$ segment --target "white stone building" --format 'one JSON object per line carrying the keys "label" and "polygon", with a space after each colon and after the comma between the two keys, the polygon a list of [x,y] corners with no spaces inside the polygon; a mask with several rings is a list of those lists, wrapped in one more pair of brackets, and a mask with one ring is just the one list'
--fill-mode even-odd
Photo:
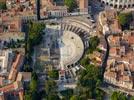
{"label": "white stone building", "polygon": [[115,8],[121,8],[119,9],[126,8],[130,8],[134,7],[134,0],[101,0],[102,3],[106,5],[108,5]]}

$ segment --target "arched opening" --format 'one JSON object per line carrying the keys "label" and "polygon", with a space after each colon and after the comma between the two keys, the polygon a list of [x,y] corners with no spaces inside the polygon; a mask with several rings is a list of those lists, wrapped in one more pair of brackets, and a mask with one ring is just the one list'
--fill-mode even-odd
{"label": "arched opening", "polygon": [[113,6],[115,7],[113,8],[117,8],[117,4]]}
{"label": "arched opening", "polygon": [[107,7],[109,4],[107,1],[106,3]]}
{"label": "arched opening", "polygon": [[132,4],[132,7],[134,7],[134,4]]}
{"label": "arched opening", "polygon": [[129,4],[128,7],[129,8],[132,6]]}
{"label": "arched opening", "polygon": [[69,68],[72,66],[68,65],[66,66]]}
{"label": "arched opening", "polygon": [[105,4],[104,0],[103,2],[102,0],[102,4]]}
{"label": "arched opening", "polygon": [[126,8],[127,6],[125,4],[123,8]]}
{"label": "arched opening", "polygon": [[122,7],[122,5],[119,5],[119,9],[123,8]]}
{"label": "arched opening", "polygon": [[72,67],[74,67],[74,64],[71,64]]}
{"label": "arched opening", "polygon": [[113,7],[113,4],[110,4],[111,7]]}

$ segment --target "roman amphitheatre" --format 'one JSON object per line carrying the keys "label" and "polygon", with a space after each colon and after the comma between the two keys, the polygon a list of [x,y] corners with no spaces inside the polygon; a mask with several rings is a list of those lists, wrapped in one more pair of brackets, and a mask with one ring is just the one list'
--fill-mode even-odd
{"label": "roman amphitheatre", "polygon": [[[89,47],[88,41],[89,39],[91,28],[88,22],[89,21],[82,21],[75,19],[66,19],[68,18],[64,19],[60,22],[59,21],[57,22],[56,21],[52,23],[58,23],[59,24],[51,25],[47,25],[45,31],[46,35],[45,33],[44,40],[45,40],[42,45],[43,46],[42,48],[48,48],[47,53],[50,53],[48,54],[44,53],[46,49],[41,49],[42,51],[42,52],[38,58],[43,58],[47,58],[49,62],[51,61],[55,67],[62,70],[66,70],[66,69],[74,67],[78,65],[79,65],[79,61],[82,57],[84,53],[85,49]],[[40,52],[39,50],[36,52]],[[42,60],[44,59],[40,59]],[[49,56],[51,57],[48,57]],[[46,59],[45,60],[46,62]]]}
{"label": "roman amphitheatre", "polygon": [[67,66],[73,64],[75,64],[82,56],[84,52],[84,45],[80,37],[76,34],[70,31],[64,31],[63,34],[59,40],[60,56],[61,54],[60,58],[61,66]]}

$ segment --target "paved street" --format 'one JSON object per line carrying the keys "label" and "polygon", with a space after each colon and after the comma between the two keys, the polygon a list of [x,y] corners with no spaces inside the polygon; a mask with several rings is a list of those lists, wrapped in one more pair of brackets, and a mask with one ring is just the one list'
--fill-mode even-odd
{"label": "paved street", "polygon": [[101,4],[101,3],[96,0],[91,0],[91,4],[90,2],[91,6],[91,13],[94,17],[94,18],[96,21],[99,13],[99,12],[103,11],[105,9]]}

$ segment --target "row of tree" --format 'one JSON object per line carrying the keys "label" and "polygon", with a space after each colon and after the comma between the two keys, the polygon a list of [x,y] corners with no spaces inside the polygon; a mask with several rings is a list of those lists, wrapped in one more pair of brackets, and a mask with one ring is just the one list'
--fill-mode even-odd
{"label": "row of tree", "polygon": [[5,2],[0,2],[0,10],[6,10],[7,9],[6,4]]}
{"label": "row of tree", "polygon": [[25,91],[25,96],[24,100],[43,100],[41,99],[48,100],[60,100],[59,95],[58,97],[57,87],[58,89],[57,84],[53,79],[47,79],[45,82],[44,86],[44,90],[40,91],[38,91],[38,86],[40,89],[38,82],[39,82],[37,74],[34,72],[33,71],[32,78],[32,79],[30,83],[26,92]]}
{"label": "row of tree", "polygon": [[76,0],[64,0],[65,5],[68,7],[69,12],[70,12],[74,11],[77,7],[77,3]]}
{"label": "row of tree", "polygon": [[84,99],[88,99],[86,98],[90,99],[93,98],[98,100],[102,100],[103,96],[103,93],[99,88],[102,82],[101,71],[99,68],[94,65],[88,64],[83,66],[85,67],[85,70],[83,70],[79,73],[80,75],[78,81],[78,88],[77,86],[79,98],[83,100]]}
{"label": "row of tree", "polygon": [[74,100],[78,100],[91,99],[102,100],[103,98],[103,96],[104,92],[99,89],[100,85],[101,87],[102,81],[101,69],[95,65],[90,64],[90,60],[88,56],[86,56],[90,53],[93,53],[93,51],[97,50],[97,47],[100,41],[98,37],[96,36],[92,37],[89,40],[89,48],[88,48],[84,58],[80,61],[80,63],[85,69],[86,70],[82,70],[79,72],[78,85],[77,87],[78,91],[77,93],[79,93],[71,98]]}
{"label": "row of tree", "polygon": [[34,46],[38,45],[42,41],[42,37],[44,33],[43,34],[43,29],[45,29],[45,24],[43,23],[34,22],[30,21],[29,23],[28,21],[28,34],[26,34],[25,50],[25,55],[26,57],[24,65],[24,71],[28,72],[30,72],[28,71],[32,72],[32,79],[30,82],[30,83],[26,89],[25,93],[24,100],[41,100],[42,96],[46,93],[40,93],[38,90],[38,84],[39,82],[37,74],[34,72],[31,71],[33,71],[32,66],[31,68],[32,62],[31,64],[32,60],[32,57]]}
{"label": "row of tree", "polygon": [[42,37],[44,33],[43,34],[43,29],[45,29],[45,24],[43,23],[39,23],[30,21],[28,24],[28,33],[26,39],[25,49],[26,61],[24,67],[24,71],[32,71],[31,67],[30,66],[32,61],[32,57],[31,57],[33,52],[34,46],[38,45],[42,41]]}
{"label": "row of tree", "polygon": [[130,100],[134,100],[134,97],[130,97],[129,99],[128,98],[126,95],[121,92],[117,91],[114,91],[112,94],[110,99],[113,100]]}
{"label": "row of tree", "polygon": [[133,19],[132,14],[132,12],[127,12],[129,13],[119,13],[118,17],[119,21],[119,22],[121,25],[123,30],[131,28],[130,27],[130,23],[131,23]]}
{"label": "row of tree", "polygon": [[87,53],[94,53],[92,52],[96,50],[98,45],[100,42],[99,38],[96,36],[92,37],[89,39],[89,47],[87,51]]}
{"label": "row of tree", "polygon": [[40,97],[37,90],[38,82],[38,78],[36,73],[34,71],[32,74],[32,79],[28,87],[27,86],[27,90],[25,92],[24,100],[36,100],[40,99]]}

